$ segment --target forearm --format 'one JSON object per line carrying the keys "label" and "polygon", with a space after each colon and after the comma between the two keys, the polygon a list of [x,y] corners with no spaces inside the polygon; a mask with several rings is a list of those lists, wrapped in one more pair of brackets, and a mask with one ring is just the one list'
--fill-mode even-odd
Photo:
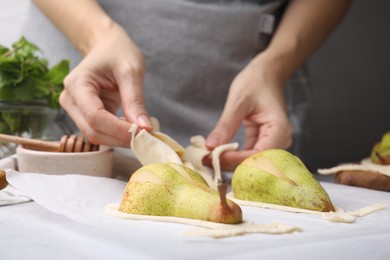
{"label": "forearm", "polygon": [[106,33],[114,28],[118,27],[107,14],[106,14],[95,0],[34,0],[33,1],[36,5],[64,34],[80,52],[84,55],[89,52],[93,45],[101,39]]}
{"label": "forearm", "polygon": [[266,50],[265,50],[255,58],[253,62],[258,62],[265,63],[268,69],[272,71],[272,74],[277,75],[278,79],[283,86],[293,72],[309,57],[311,53],[321,45],[341,20],[350,6],[351,0],[292,0],[287,7],[279,26],[275,33],[273,38]]}

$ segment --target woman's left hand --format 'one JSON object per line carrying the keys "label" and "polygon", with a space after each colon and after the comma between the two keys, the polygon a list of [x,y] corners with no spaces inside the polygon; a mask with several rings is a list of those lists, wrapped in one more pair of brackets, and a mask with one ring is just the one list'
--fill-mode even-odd
{"label": "woman's left hand", "polygon": [[279,148],[286,149],[292,144],[292,127],[288,118],[286,104],[284,94],[284,81],[280,79],[275,71],[271,71],[269,67],[259,59],[250,63],[247,67],[238,74],[231,85],[226,103],[222,114],[213,131],[209,134],[206,144],[209,149],[212,149],[219,145],[230,142],[236,133],[242,122],[245,129],[246,142],[241,150],[233,151],[228,151],[222,154],[221,159],[221,167],[225,170],[234,170],[236,166],[246,158],[258,152],[272,148]]}

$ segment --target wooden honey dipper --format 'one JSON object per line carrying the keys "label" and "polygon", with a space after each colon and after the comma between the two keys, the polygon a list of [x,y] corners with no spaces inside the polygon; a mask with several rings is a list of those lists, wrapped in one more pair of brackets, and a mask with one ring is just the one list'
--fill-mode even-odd
{"label": "wooden honey dipper", "polygon": [[6,179],[6,175],[5,171],[1,170],[0,171],[0,190],[1,190],[8,186],[8,183]]}
{"label": "wooden honey dipper", "polygon": [[3,134],[0,134],[0,142],[14,143],[20,145],[25,148],[33,150],[55,152],[90,152],[99,150],[99,145],[92,144],[85,140],[84,137],[75,135],[62,135],[60,142],[54,141],[46,141],[34,139],[24,138],[22,137]]}

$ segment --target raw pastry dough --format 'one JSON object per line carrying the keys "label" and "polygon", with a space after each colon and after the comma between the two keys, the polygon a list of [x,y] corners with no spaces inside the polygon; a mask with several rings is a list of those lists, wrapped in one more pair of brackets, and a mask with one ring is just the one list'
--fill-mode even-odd
{"label": "raw pastry dough", "polygon": [[382,165],[376,164],[371,162],[370,158],[366,158],[361,161],[361,164],[344,164],[330,168],[326,169],[318,169],[318,173],[323,175],[334,174],[341,171],[352,171],[356,170],[369,171],[375,172],[388,176],[390,176],[390,165]]}
{"label": "raw pastry dough", "polygon": [[336,212],[323,212],[297,208],[280,205],[275,204],[271,204],[260,202],[242,200],[234,198],[234,194],[231,192],[227,194],[227,197],[241,206],[246,206],[262,208],[270,209],[279,210],[292,213],[301,213],[321,215],[323,219],[333,222],[353,223],[357,217],[362,217],[372,213],[376,211],[384,209],[388,207],[388,205],[383,203],[379,203],[371,205],[358,209],[354,211],[344,212],[344,210],[340,208],[336,207]]}
{"label": "raw pastry dough", "polygon": [[272,204],[260,202],[250,201],[237,199],[235,198],[233,193],[231,192],[227,194],[227,198],[228,198],[240,205],[245,206],[255,207],[269,209],[279,210],[287,212],[298,213],[316,214],[320,214],[323,212],[309,210],[305,209],[296,208],[282,205]]}
{"label": "raw pastry dough", "polygon": [[118,210],[120,204],[116,203],[112,203],[107,205],[105,209],[107,213],[113,216],[124,219],[139,220],[174,223],[202,227],[201,229],[199,228],[189,230],[181,234],[186,237],[201,236],[206,236],[216,238],[235,236],[242,235],[248,233],[282,234],[291,233],[295,231],[301,231],[300,227],[284,225],[279,223],[265,224],[254,224],[250,222],[246,222],[239,224],[231,225],[186,218],[162,216],[158,216],[138,215],[125,213]]}
{"label": "raw pastry dough", "polygon": [[227,144],[221,145],[215,148],[212,152],[212,163],[214,171],[214,179],[212,188],[216,190],[217,190],[218,180],[222,180],[222,175],[220,165],[220,155],[224,152],[230,150],[236,150],[239,146],[239,144],[237,143],[229,143],[231,144]]}
{"label": "raw pastry dough", "polygon": [[343,209],[336,207],[336,212],[328,212],[322,213],[322,218],[331,222],[352,223],[355,222],[356,218],[350,214],[344,212]]}
{"label": "raw pastry dough", "polygon": [[[156,137],[153,136],[144,129],[141,130],[137,133],[138,128],[134,123],[129,131],[132,137],[131,140],[131,149],[135,155],[142,165],[144,165],[155,162],[173,162],[181,164],[183,163],[177,153],[168,145]],[[147,147],[147,149],[144,148]]]}
{"label": "raw pastry dough", "polygon": [[377,203],[355,210],[356,211],[352,211],[346,212],[349,214],[353,216],[360,217],[362,217],[372,213],[376,211],[384,209],[388,207],[388,205],[384,203]]}
{"label": "raw pastry dough", "polygon": [[273,223],[269,224],[260,224],[246,225],[242,225],[235,227],[231,227],[224,229],[212,229],[198,228],[187,231],[181,234],[186,237],[201,236],[209,236],[215,238],[219,238],[242,235],[252,233],[278,234],[285,234],[292,233],[296,231],[302,231],[301,228],[294,226],[290,226],[277,223]]}

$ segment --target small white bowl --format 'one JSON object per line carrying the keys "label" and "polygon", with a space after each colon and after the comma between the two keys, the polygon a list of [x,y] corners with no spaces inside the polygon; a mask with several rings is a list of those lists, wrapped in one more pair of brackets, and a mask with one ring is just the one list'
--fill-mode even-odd
{"label": "small white bowl", "polygon": [[99,151],[91,152],[70,153],[50,152],[32,150],[21,147],[23,146],[18,146],[16,151],[18,166],[18,171],[26,173],[40,173],[57,175],[70,174],[75,174],[105,177],[112,177],[113,173],[113,149],[102,147],[101,146]]}

